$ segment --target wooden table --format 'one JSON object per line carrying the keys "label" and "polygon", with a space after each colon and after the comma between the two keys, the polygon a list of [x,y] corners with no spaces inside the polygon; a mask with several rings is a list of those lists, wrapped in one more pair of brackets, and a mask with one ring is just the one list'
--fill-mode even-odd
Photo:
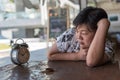
{"label": "wooden table", "polygon": [[[85,62],[77,61],[79,62],[65,61],[48,61],[50,62],[44,61],[32,61],[27,65],[21,66],[17,66],[13,64],[7,65],[5,66],[0,68],[0,80],[120,80],[120,72],[119,67],[117,62],[113,64],[112,63],[108,63],[102,66],[98,67],[91,68],[86,66]],[[46,68],[50,68],[54,70],[53,72],[45,72],[46,70]]]}
{"label": "wooden table", "polygon": [[49,63],[50,67],[54,68],[56,71],[51,77],[53,80],[120,80],[120,73],[118,63],[114,63],[114,64],[109,63],[103,66],[92,68],[86,66],[85,62],[51,62]]}

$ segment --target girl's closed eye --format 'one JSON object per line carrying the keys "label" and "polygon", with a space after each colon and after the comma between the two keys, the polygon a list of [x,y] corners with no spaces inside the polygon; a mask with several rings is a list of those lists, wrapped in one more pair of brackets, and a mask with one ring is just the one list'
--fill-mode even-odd
{"label": "girl's closed eye", "polygon": [[90,32],[84,30],[82,31],[81,32],[82,35],[86,35]]}

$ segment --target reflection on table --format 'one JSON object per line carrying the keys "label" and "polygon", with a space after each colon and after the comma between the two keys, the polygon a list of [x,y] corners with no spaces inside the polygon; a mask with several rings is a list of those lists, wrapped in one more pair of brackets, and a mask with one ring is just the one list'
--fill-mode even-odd
{"label": "reflection on table", "polygon": [[29,62],[29,64],[26,64],[22,66],[17,66],[13,64],[7,65],[0,68],[0,80],[120,80],[120,72],[118,64],[118,62],[114,63],[108,63],[104,65],[97,67],[91,68],[86,66],[85,62],[79,61],[75,62],[71,61],[33,61]]}

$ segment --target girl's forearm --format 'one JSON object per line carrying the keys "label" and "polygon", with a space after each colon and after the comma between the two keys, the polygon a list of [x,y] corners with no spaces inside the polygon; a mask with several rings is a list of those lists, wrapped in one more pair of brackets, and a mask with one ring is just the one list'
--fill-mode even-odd
{"label": "girl's forearm", "polygon": [[98,28],[95,35],[93,40],[88,51],[87,57],[86,58],[86,62],[88,66],[92,66],[97,65],[104,56],[105,45],[106,35],[108,31],[109,25],[110,24],[99,24]]}
{"label": "girl's forearm", "polygon": [[76,61],[81,60],[85,60],[85,57],[82,57],[84,56],[78,53],[56,53],[52,55],[50,55],[48,59],[51,60],[67,60]]}

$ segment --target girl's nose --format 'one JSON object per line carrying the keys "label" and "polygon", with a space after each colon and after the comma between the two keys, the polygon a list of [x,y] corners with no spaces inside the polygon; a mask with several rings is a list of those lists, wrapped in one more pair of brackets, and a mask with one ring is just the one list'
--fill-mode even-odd
{"label": "girl's nose", "polygon": [[80,34],[79,36],[79,39],[82,40],[83,40],[83,38]]}

